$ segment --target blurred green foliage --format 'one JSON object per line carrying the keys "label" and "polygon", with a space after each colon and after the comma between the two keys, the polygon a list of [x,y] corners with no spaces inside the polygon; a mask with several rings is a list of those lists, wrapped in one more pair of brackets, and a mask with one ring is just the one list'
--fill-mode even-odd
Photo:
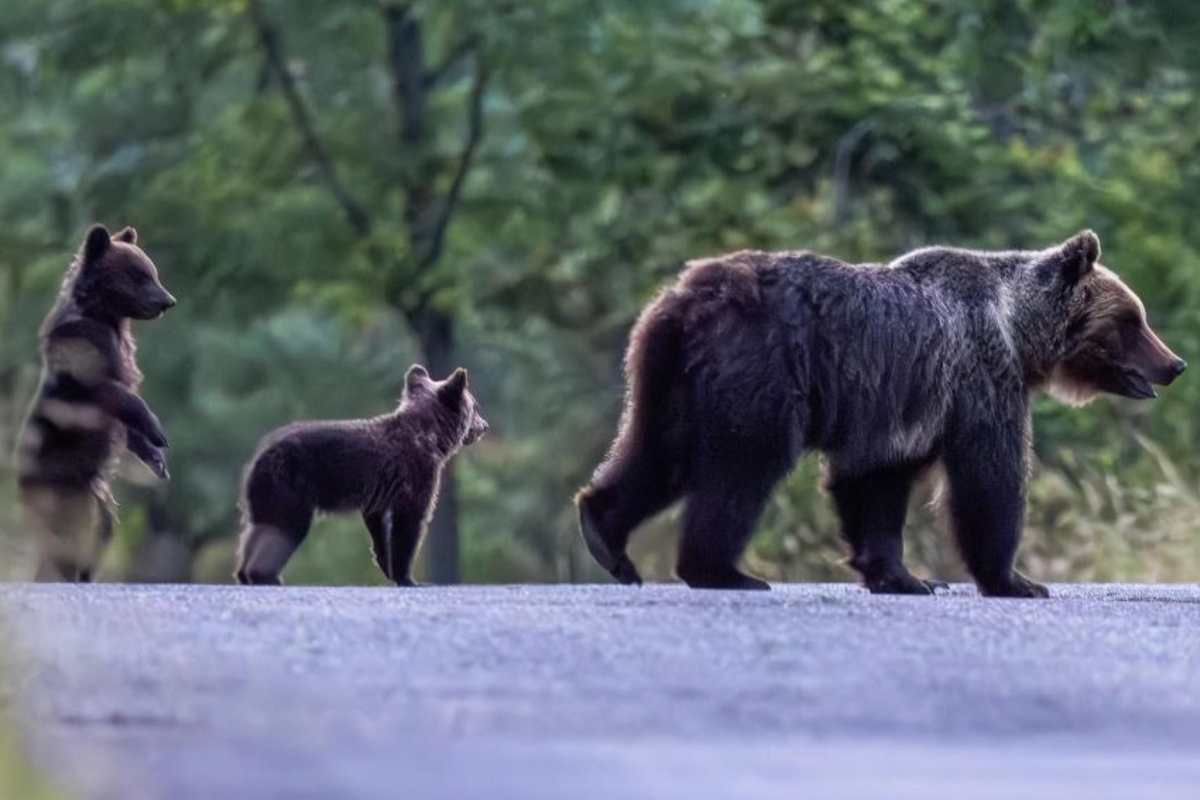
{"label": "blurred green foliage", "polygon": [[[846,2],[765,0],[356,2],[208,0],[8,0],[0,30],[0,320],[0,437],[8,449],[37,377],[35,331],[87,222],[133,223],[181,306],[161,321],[139,325],[146,396],[170,428],[172,481],[167,487],[122,487],[122,526],[106,574],[133,578],[227,580],[239,471],[261,433],[291,418],[367,415],[390,408],[406,365],[430,354],[429,318],[452,323],[453,362],[467,365],[494,434],[458,458],[463,577],[466,581],[581,580],[601,577],[577,542],[570,499],[606,449],[621,405],[621,349],[636,311],[685,259],[742,247],[815,249],[850,260],[880,260],[934,241],[989,248],[1044,247],[1087,225],[1101,233],[1106,260],[1141,293],[1155,326],[1180,355],[1200,363],[1199,196],[1200,7],[1184,2],[1003,0]],[[1024,559],[1032,574],[1049,579],[1194,579],[1200,572],[1200,383],[1189,374],[1152,404],[1102,400],[1082,411],[1038,403],[1035,474]],[[753,568],[778,579],[846,579],[833,515],[810,459],[775,497],[750,555]],[[287,575],[294,582],[377,582],[357,519],[321,521]],[[918,508],[909,538],[911,561],[946,577],[961,573],[933,513]],[[648,574],[666,578],[672,569],[673,519],[667,514],[634,543]],[[424,65],[420,146],[408,137],[403,69],[417,42]],[[430,220],[451,205],[442,250],[429,260]],[[7,477],[0,495],[0,529],[18,532]],[[271,68],[262,22],[273,32],[284,71]],[[476,96],[481,138],[464,163]],[[14,565],[20,534],[1,544],[0,562]],[[310,137],[287,92],[290,84],[312,128]],[[453,196],[459,164],[465,167],[457,204],[437,200]]]}

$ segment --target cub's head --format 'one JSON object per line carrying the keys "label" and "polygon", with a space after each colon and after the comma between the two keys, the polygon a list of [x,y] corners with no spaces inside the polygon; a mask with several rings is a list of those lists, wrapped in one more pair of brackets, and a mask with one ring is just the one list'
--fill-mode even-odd
{"label": "cub's head", "polygon": [[95,225],[88,232],[79,254],[72,292],[86,311],[110,318],[154,319],[176,304],[176,300],[160,283],[156,267],[144,251],[137,246],[137,232],[129,226],[112,236],[103,225]]}
{"label": "cub's head", "polygon": [[1156,398],[1153,385],[1169,385],[1188,366],[1149,328],[1143,303],[1114,272],[1099,264],[1100,243],[1093,231],[1083,231],[1047,253],[1039,266],[1047,279],[1056,282],[1067,292],[1066,350],[1051,372],[1048,389],[1053,396],[1072,405],[1082,405],[1103,392],[1136,399]]}
{"label": "cub's head", "polygon": [[480,439],[489,429],[488,423],[480,414],[476,400],[468,388],[468,377],[465,369],[459,367],[444,381],[434,381],[422,365],[414,364],[406,374],[404,394],[407,400],[414,403],[438,403],[437,408],[448,413],[453,423],[454,446],[469,445]]}

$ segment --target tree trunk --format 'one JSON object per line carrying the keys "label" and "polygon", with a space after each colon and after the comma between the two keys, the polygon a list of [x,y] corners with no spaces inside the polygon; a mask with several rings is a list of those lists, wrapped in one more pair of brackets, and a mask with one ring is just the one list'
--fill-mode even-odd
{"label": "tree trunk", "polygon": [[[439,498],[429,532],[426,548],[429,579],[434,583],[443,584],[457,583],[460,579],[460,560],[457,483],[452,460],[443,473]],[[415,328],[427,361],[426,365],[435,378],[444,379],[456,366],[453,321],[447,314],[426,309],[415,321]]]}
{"label": "tree trunk", "polygon": [[177,533],[177,529],[171,523],[167,509],[161,496],[156,496],[147,503],[147,529],[145,537],[138,547],[127,577],[130,582],[143,583],[185,583],[191,581],[195,551],[189,542]]}
{"label": "tree trunk", "polygon": [[[388,53],[395,102],[400,115],[400,143],[409,164],[405,180],[405,220],[417,273],[434,268],[441,257],[442,238],[479,136],[478,98],[474,96],[468,145],[461,159],[459,172],[445,198],[436,191],[437,171],[430,156],[426,114],[429,83],[425,57],[424,34],[420,21],[405,4],[384,7],[388,38]],[[402,299],[404,278],[392,281],[387,300],[410,320],[432,376],[443,380],[456,366],[454,320],[448,313],[430,306],[428,297],[407,308]],[[457,483],[451,461],[443,473],[439,497],[426,544],[428,576],[433,583],[450,584],[460,581]]]}

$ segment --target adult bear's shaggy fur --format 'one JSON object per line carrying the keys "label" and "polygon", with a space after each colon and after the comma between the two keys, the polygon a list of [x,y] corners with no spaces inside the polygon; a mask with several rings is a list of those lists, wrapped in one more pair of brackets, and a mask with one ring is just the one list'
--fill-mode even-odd
{"label": "adult bear's shaggy fur", "polygon": [[638,523],[680,498],[687,498],[677,574],[692,587],[766,588],[766,584],[737,570],[737,563],[769,494],[803,452],[817,449],[829,458],[829,483],[852,553],[851,562],[872,592],[928,593],[932,585],[911,575],[902,563],[902,528],[911,487],[921,471],[940,461],[948,477],[950,515],[965,562],[984,594],[1044,597],[1045,589],[1014,572],[1013,565],[1023,518],[1031,391],[1044,388],[1075,403],[1102,391],[1133,397],[1152,397],[1152,384],[1168,384],[1185,366],[1147,326],[1141,302],[1113,273],[1098,264],[1099,240],[1087,230],[1045,251],[981,252],[937,246],[915,251],[887,265],[853,266],[819,254],[746,252],[689,263],[676,285],[664,291],[644,310],[631,335],[626,364],[627,402],[616,441],[577,501],[582,532],[593,557],[622,582],[641,580],[625,552],[629,534]]}

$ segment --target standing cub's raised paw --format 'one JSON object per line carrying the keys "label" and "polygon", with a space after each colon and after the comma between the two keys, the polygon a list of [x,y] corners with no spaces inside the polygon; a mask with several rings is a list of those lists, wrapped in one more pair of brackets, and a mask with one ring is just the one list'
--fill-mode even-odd
{"label": "standing cub's raised paw", "polygon": [[169,471],[166,458],[164,453],[160,448],[156,448],[146,454],[146,458],[141,460],[159,480],[166,481],[170,479]]}
{"label": "standing cub's raised paw", "polygon": [[131,428],[127,430],[126,441],[127,450],[135,456],[160,480],[167,481],[170,477],[164,448],[154,445],[137,429]]}
{"label": "standing cub's raised paw", "polygon": [[240,583],[278,584],[283,567],[306,536],[316,511],[339,512],[360,511],[370,535],[375,563],[397,586],[415,586],[410,573],[415,553],[434,510],[442,470],[452,456],[487,433],[488,427],[468,389],[467,371],[458,368],[447,380],[434,381],[424,367],[415,364],[408,370],[400,404],[392,413],[361,420],[296,422],[266,435],[246,470],[241,499],[244,527],[240,536],[236,577]]}

